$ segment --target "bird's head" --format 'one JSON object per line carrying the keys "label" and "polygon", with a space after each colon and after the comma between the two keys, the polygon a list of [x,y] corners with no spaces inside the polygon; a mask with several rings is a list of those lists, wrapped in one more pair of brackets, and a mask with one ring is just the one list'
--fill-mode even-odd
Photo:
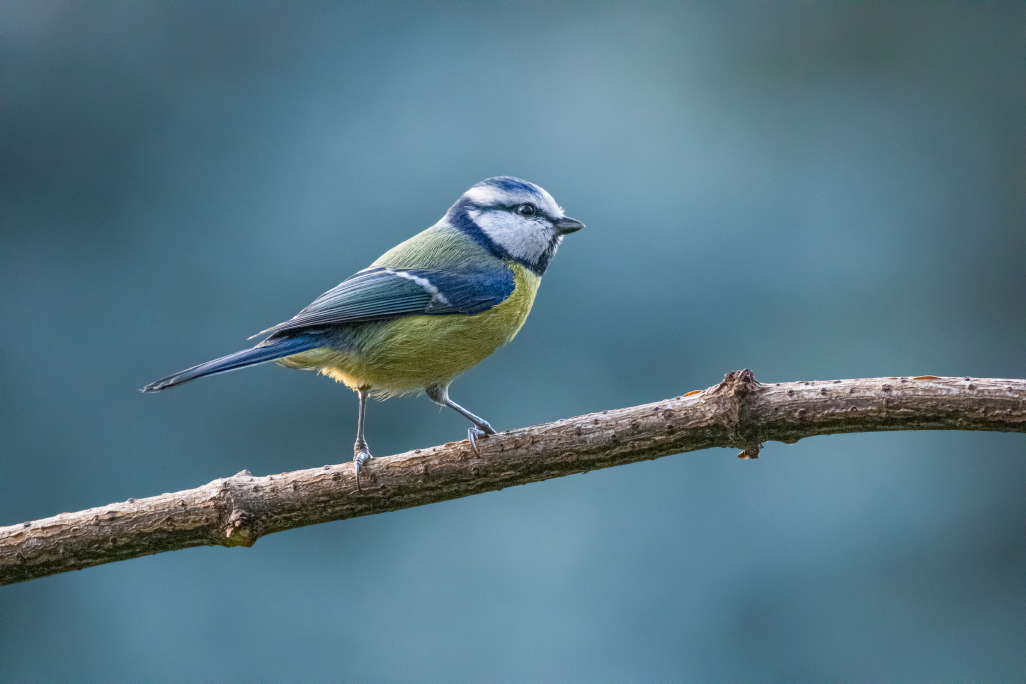
{"label": "bird's head", "polygon": [[514,177],[500,176],[486,179],[473,186],[447,212],[445,219],[450,224],[468,234],[498,257],[519,262],[539,275],[544,273],[563,236],[585,227],[580,221],[567,217],[549,193],[539,186]]}

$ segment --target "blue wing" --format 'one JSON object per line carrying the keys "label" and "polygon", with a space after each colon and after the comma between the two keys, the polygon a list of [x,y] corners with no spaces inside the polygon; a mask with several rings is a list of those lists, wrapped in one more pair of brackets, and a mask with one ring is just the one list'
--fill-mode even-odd
{"label": "blue wing", "polygon": [[273,334],[347,323],[374,321],[413,315],[477,314],[487,310],[503,301],[513,292],[515,285],[513,272],[504,265],[491,269],[468,271],[441,272],[419,269],[370,268],[360,272],[320,296],[293,318],[257,334]]}

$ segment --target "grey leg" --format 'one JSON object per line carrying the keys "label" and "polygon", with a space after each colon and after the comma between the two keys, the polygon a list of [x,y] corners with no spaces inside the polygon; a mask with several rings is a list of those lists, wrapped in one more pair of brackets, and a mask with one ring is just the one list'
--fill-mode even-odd
{"label": "grey leg", "polygon": [[359,396],[359,406],[357,436],[354,448],[354,459],[358,492],[360,489],[360,468],[367,461],[372,459],[365,437],[365,416],[366,404],[370,387],[365,387],[357,389]]}
{"label": "grey leg", "polygon": [[438,404],[452,408],[472,422],[475,426],[468,430],[468,438],[475,453],[479,454],[476,442],[476,438],[486,438],[497,433],[488,422],[465,409],[451,400],[448,395],[447,387],[436,385],[426,388],[426,393],[431,400]]}

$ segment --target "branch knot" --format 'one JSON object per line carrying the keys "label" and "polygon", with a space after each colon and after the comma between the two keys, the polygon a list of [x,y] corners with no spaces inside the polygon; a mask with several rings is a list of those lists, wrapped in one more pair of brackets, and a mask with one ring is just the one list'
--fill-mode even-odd
{"label": "branch knot", "polygon": [[231,477],[221,480],[217,498],[220,522],[215,532],[216,543],[231,547],[236,546],[250,547],[255,543],[257,536],[253,523],[255,519],[245,509],[239,499],[245,497],[236,497],[236,488],[241,490],[245,485],[247,480],[251,481],[254,479],[250,471],[244,470]]}
{"label": "branch knot", "polygon": [[230,516],[224,529],[225,541],[225,546],[240,546],[251,547],[256,540],[256,536],[250,525],[250,518],[243,510],[235,509]]}
{"label": "branch knot", "polygon": [[723,421],[729,435],[730,444],[742,450],[737,456],[741,459],[757,459],[762,446],[755,433],[755,426],[748,419],[747,398],[761,389],[763,385],[756,380],[750,368],[737,371],[732,371],[724,376],[724,380],[713,391],[727,398],[728,402],[723,413]]}

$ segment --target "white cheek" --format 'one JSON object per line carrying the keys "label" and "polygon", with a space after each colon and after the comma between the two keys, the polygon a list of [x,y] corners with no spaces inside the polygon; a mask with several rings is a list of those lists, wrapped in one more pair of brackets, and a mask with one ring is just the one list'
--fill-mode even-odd
{"label": "white cheek", "polygon": [[544,225],[517,217],[505,211],[485,211],[483,212],[471,212],[471,216],[490,239],[515,257],[530,262],[536,262],[545,252],[551,243],[552,237]]}

